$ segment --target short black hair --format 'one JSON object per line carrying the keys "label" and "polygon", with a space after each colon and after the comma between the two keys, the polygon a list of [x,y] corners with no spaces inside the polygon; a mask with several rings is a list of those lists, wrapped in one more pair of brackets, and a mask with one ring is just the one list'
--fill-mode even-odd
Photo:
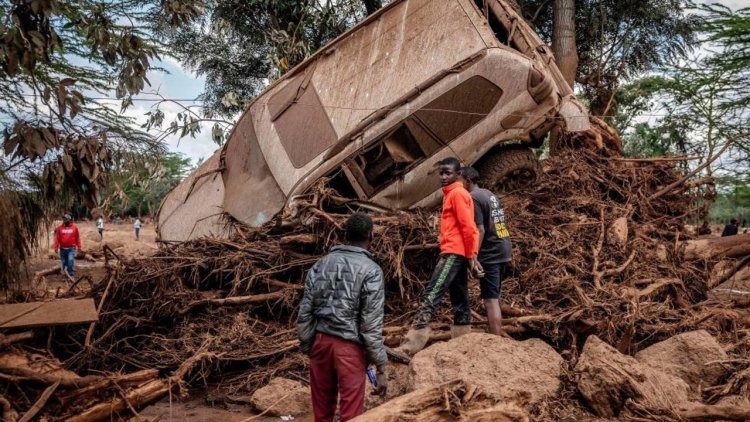
{"label": "short black hair", "polygon": [[460,171],[463,178],[472,183],[477,183],[480,177],[479,173],[475,168],[471,167],[462,167]]}
{"label": "short black hair", "polygon": [[373,229],[373,223],[371,218],[366,213],[358,212],[350,216],[345,223],[345,240],[353,242],[361,242],[369,240]]}
{"label": "short black hair", "polygon": [[448,157],[438,162],[438,165],[443,166],[451,166],[453,167],[455,171],[460,171],[461,165],[461,163],[459,159],[455,157]]}
{"label": "short black hair", "polygon": [[731,220],[730,224],[735,225],[736,225],[740,222],[735,218],[731,219]]}

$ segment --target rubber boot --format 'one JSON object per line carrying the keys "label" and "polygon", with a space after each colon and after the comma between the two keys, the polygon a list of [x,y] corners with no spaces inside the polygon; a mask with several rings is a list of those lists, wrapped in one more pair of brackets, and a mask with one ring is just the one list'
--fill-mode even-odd
{"label": "rubber boot", "polygon": [[451,325],[451,339],[454,339],[463,335],[467,334],[471,332],[471,325]]}
{"label": "rubber boot", "polygon": [[412,356],[424,348],[431,334],[431,329],[429,326],[421,329],[410,328],[405,337],[405,341],[395,350],[404,353],[410,356]]}

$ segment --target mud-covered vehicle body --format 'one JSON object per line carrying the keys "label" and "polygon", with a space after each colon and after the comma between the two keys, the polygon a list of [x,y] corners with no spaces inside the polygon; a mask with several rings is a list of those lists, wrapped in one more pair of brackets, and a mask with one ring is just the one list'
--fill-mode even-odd
{"label": "mud-covered vehicle body", "polygon": [[588,116],[557,69],[551,51],[507,3],[497,0],[395,0],[315,53],[270,86],[252,102],[237,123],[225,146],[164,200],[159,216],[159,229],[162,240],[184,240],[208,234],[218,236],[225,234],[219,216],[223,211],[247,225],[260,226],[325,176],[340,193],[389,208],[402,209],[435,204],[439,197],[439,181],[431,174],[437,161],[455,155],[465,163],[478,166],[488,184],[501,184],[512,172],[516,178],[534,179],[537,165],[532,151],[555,124],[569,131],[588,130]]}

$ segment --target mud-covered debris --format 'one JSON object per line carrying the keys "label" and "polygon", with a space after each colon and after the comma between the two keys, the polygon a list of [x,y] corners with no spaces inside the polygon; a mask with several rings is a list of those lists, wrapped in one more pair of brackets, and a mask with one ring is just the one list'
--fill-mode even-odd
{"label": "mud-covered debris", "polygon": [[578,380],[578,389],[588,404],[599,416],[612,418],[618,416],[624,409],[628,401],[632,400],[648,409],[659,410],[666,410],[689,400],[689,386],[680,378],[665,373],[639,362],[635,358],[622,354],[595,336],[589,336],[575,369]]}
{"label": "mud-covered debris", "polygon": [[728,358],[724,350],[714,337],[704,330],[698,330],[676,335],[664,341],[655,344],[639,352],[635,356],[637,360],[661,371],[678,377],[685,381],[694,391],[699,392],[704,388],[716,384],[728,370],[723,364]]}
{"label": "mud-covered debris", "polygon": [[520,402],[537,402],[555,394],[559,390],[563,359],[552,347],[538,339],[519,341],[508,338],[482,333],[471,333],[450,341],[435,344],[418,353],[412,358],[410,369],[413,389],[417,389],[439,385],[447,381],[462,377],[481,387],[484,392],[499,399],[514,399]]}
{"label": "mud-covered debris", "polygon": [[312,411],[310,389],[299,382],[285,378],[273,378],[266,386],[259,389],[252,395],[251,400],[252,405],[259,411],[270,415],[281,416],[289,415],[296,416],[307,414]]}

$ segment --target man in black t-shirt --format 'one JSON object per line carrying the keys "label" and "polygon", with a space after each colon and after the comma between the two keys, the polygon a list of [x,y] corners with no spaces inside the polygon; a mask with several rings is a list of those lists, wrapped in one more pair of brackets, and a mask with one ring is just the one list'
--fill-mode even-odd
{"label": "man in black t-shirt", "polygon": [[471,167],[465,167],[460,171],[473,200],[474,208],[475,222],[479,231],[479,250],[478,257],[480,272],[480,296],[483,300],[486,308],[490,334],[498,335],[502,333],[501,323],[500,296],[501,283],[506,273],[508,264],[511,260],[512,242],[505,223],[504,211],[498,199],[491,191],[478,187],[476,183],[479,178],[479,172]]}

